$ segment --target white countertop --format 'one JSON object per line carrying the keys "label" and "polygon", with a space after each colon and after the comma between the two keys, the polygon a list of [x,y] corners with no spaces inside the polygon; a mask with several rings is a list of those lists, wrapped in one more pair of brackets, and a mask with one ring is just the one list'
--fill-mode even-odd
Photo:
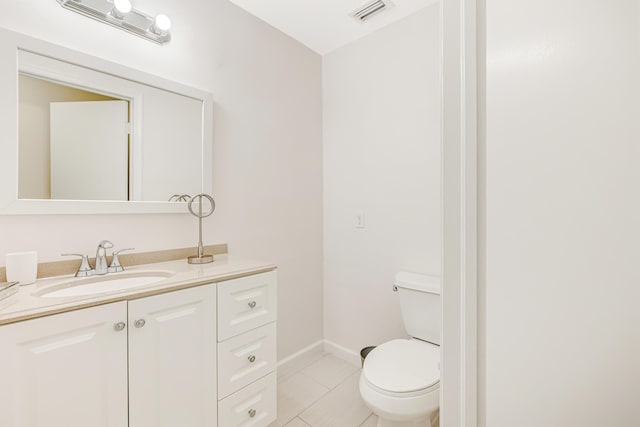
{"label": "white countertop", "polygon": [[174,273],[169,277],[152,284],[119,291],[83,296],[52,298],[45,298],[37,296],[51,288],[53,289],[68,285],[73,286],[75,282],[81,283],[89,278],[76,278],[72,275],[60,276],[37,280],[34,284],[21,286],[18,292],[0,301],[0,324],[4,324],[108,303],[118,301],[134,299],[205,284],[212,283],[272,270],[277,267],[273,264],[259,261],[243,260],[223,255],[216,255],[213,263],[198,265],[188,264],[186,260],[164,262],[126,267],[124,272],[118,273],[110,273],[106,276],[115,278],[119,275],[158,271]]}

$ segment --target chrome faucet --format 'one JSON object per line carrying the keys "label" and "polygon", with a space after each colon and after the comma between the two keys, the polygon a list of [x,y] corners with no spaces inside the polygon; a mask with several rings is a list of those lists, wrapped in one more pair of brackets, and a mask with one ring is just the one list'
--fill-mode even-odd
{"label": "chrome faucet", "polygon": [[98,244],[95,261],[94,275],[105,275],[108,271],[108,265],[107,258],[106,249],[113,248],[113,243],[107,240],[103,240]]}
{"label": "chrome faucet", "polygon": [[106,275],[104,274],[124,271],[123,267],[120,263],[118,256],[121,252],[125,251],[134,250],[134,248],[127,248],[116,251],[113,252],[112,260],[109,266],[107,262],[107,249],[113,248],[112,241],[104,240],[98,244],[95,260],[95,268],[92,268],[89,262],[87,255],[72,253],[62,253],[61,256],[78,256],[82,258],[82,260],[79,268],[75,274],[75,277],[85,277],[95,275]]}

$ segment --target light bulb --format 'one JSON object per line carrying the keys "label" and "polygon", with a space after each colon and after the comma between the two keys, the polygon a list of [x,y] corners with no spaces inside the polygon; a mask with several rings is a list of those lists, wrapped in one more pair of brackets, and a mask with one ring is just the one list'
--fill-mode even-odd
{"label": "light bulb", "polygon": [[154,24],[153,23],[154,31],[157,33],[163,35],[167,33],[171,27],[171,22],[168,16],[167,16],[163,14],[160,14],[156,16]]}
{"label": "light bulb", "polygon": [[114,7],[111,12],[113,16],[119,19],[123,19],[125,15],[131,11],[132,7],[130,0],[114,0]]}
{"label": "light bulb", "polygon": [[115,7],[120,13],[125,14],[130,12],[132,8],[132,3],[128,0],[114,0],[114,5]]}

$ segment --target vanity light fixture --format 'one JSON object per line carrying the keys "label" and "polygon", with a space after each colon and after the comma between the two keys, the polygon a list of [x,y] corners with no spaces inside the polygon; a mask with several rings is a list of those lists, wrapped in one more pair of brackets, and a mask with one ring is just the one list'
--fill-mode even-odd
{"label": "vanity light fixture", "polygon": [[169,30],[171,26],[171,21],[166,15],[160,14],[155,17],[149,15],[132,7],[131,0],[57,0],[60,5],[65,8],[97,20],[119,28],[146,39],[162,45],[169,42],[171,38]]}

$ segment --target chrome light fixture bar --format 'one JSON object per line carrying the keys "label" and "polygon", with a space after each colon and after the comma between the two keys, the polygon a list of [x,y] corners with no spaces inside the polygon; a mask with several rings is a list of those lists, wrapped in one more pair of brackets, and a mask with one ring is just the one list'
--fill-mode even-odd
{"label": "chrome light fixture bar", "polygon": [[172,39],[169,31],[171,24],[169,18],[165,15],[160,15],[153,17],[136,9],[132,8],[129,0],[116,0],[112,1],[104,0],[57,0],[60,5],[65,8],[129,32],[161,45],[168,43]]}

